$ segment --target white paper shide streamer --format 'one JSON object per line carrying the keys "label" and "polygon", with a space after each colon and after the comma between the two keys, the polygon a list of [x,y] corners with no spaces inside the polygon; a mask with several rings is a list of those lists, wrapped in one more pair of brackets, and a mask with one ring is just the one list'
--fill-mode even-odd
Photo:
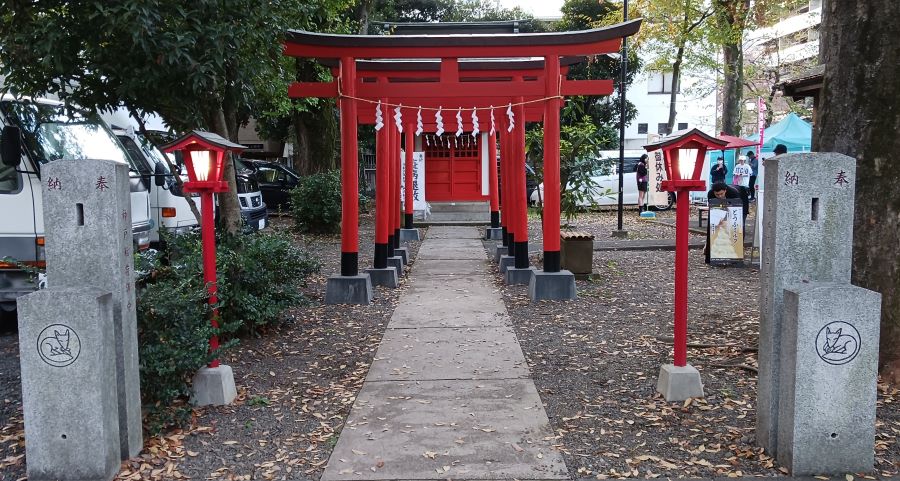
{"label": "white paper shide streamer", "polygon": [[378,131],[384,126],[383,120],[383,116],[381,108],[381,101],[378,101],[376,108],[375,115],[375,130]]}
{"label": "white paper shide streamer", "polygon": [[394,111],[395,113],[394,118],[396,127],[397,127],[398,132],[403,133],[402,118],[401,107],[402,109],[402,104],[401,104],[396,107]]}
{"label": "white paper shide streamer", "polygon": [[492,104],[490,107],[490,120],[491,122],[490,135],[494,136],[496,132],[495,123],[494,112]]}
{"label": "white paper shide streamer", "polygon": [[477,114],[477,108],[473,108],[471,119],[472,119],[473,126],[472,137],[476,139],[480,131],[479,124],[479,120]]}
{"label": "white paper shide streamer", "polygon": [[435,115],[436,125],[436,129],[435,133],[439,138],[444,132],[444,128],[442,114],[442,107],[439,108]]}
{"label": "white paper shide streamer", "polygon": [[422,111],[421,106],[419,106],[419,108],[417,112],[417,126],[415,134],[416,136],[420,136],[422,133],[424,129],[423,128],[423,123],[421,111]]}
{"label": "white paper shide streamer", "polygon": [[456,115],[456,118],[458,126],[456,133],[455,132],[456,137],[460,137],[462,135],[463,131],[463,121],[461,112],[461,108],[459,108]]}
{"label": "white paper shide streamer", "polygon": [[509,121],[508,132],[512,132],[515,126],[515,117],[513,112],[511,102],[508,106],[506,113],[508,117]]}

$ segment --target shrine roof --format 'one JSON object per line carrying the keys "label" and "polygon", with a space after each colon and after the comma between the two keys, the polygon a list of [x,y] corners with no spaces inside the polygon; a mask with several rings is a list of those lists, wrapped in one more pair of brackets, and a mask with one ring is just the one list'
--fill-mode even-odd
{"label": "shrine roof", "polygon": [[636,34],[641,26],[641,18],[614,25],[595,29],[559,32],[488,34],[389,35],[350,35],[312,32],[297,30],[288,30],[284,39],[286,55],[319,58],[355,57],[362,58],[395,58],[426,57],[429,48],[436,57],[506,57],[517,56],[511,52],[520,52],[519,56],[540,56],[552,54],[565,55],[584,55],[606,53],[617,50],[618,43],[622,38]]}

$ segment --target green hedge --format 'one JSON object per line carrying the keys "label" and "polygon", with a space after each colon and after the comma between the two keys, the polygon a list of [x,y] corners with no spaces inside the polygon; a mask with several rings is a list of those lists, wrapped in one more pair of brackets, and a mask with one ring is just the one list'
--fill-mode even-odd
{"label": "green hedge", "polygon": [[[310,274],[319,270],[318,260],[299,248],[285,234],[257,234],[242,236],[221,236],[217,241],[217,282],[219,329],[214,330],[209,323],[211,310],[206,301],[206,289],[203,283],[201,242],[199,235],[184,235],[167,241],[167,252],[163,254],[153,252],[137,255],[135,269],[139,276],[137,311],[138,319],[142,397],[146,410],[146,421],[151,432],[158,432],[167,426],[185,421],[190,413],[189,407],[181,401],[190,395],[190,379],[196,371],[237,343],[237,335],[256,334],[262,327],[278,322],[282,310],[305,301],[299,290]],[[221,343],[220,350],[214,354],[208,353],[208,340],[212,334],[219,334]]]}
{"label": "green hedge", "polygon": [[303,177],[298,185],[291,193],[291,208],[297,227],[304,232],[323,233],[334,233],[339,232],[341,219],[341,179],[339,170],[333,170]]}

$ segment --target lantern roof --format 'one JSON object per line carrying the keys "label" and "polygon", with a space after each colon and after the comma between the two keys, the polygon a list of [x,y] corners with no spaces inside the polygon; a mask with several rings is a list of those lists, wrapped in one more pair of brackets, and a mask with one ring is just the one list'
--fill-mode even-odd
{"label": "lantern roof", "polygon": [[676,148],[691,142],[702,144],[708,148],[721,149],[728,145],[728,141],[711,136],[696,128],[677,131],[655,143],[645,145],[644,149],[649,152],[660,149],[671,148]]}
{"label": "lantern roof", "polygon": [[217,134],[210,132],[197,130],[193,130],[185,134],[173,141],[161,146],[161,149],[166,152],[181,150],[187,145],[195,143],[218,150],[225,151],[225,150],[240,151],[246,150],[243,145],[234,143]]}

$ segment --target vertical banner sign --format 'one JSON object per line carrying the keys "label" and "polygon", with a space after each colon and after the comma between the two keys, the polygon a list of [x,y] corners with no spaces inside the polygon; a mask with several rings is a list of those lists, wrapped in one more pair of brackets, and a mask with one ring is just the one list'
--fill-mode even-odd
{"label": "vertical banner sign", "polygon": [[649,205],[653,205],[664,206],[668,204],[668,192],[662,190],[661,186],[662,181],[666,180],[666,175],[663,157],[661,148],[651,153],[648,164],[648,174],[649,178],[648,187],[648,201]]}
{"label": "vertical banner sign", "polygon": [[764,142],[765,116],[766,106],[762,99],[762,97],[758,97],[758,103],[757,107],[758,115],[758,121],[759,143],[757,151],[757,156],[760,157],[761,155]]}
{"label": "vertical banner sign", "polygon": [[717,199],[709,199],[709,232],[710,264],[743,262],[744,254],[743,209],[739,202],[728,202]]}
{"label": "vertical banner sign", "polygon": [[425,200],[425,152],[413,152],[413,207],[415,211],[425,211],[427,207],[427,204]]}

